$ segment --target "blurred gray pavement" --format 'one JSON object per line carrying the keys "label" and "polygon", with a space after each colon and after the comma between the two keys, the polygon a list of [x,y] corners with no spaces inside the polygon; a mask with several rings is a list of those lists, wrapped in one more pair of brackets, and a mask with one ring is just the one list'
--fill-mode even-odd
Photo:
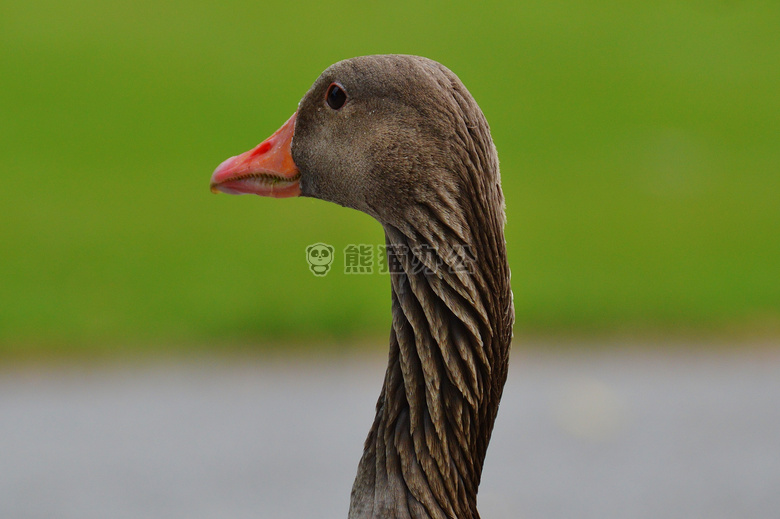
{"label": "blurred gray pavement", "polygon": [[[170,361],[120,366],[41,368],[0,367],[0,519],[346,518],[351,485],[382,381],[385,353],[377,345],[376,354],[296,359],[278,357],[224,360],[206,358],[178,363]],[[586,353],[542,353],[537,347],[528,352],[516,345],[509,378],[486,463],[479,498],[482,519],[619,518],[700,518],[715,519],[780,518],[780,349],[733,349],[726,352],[611,350]]]}

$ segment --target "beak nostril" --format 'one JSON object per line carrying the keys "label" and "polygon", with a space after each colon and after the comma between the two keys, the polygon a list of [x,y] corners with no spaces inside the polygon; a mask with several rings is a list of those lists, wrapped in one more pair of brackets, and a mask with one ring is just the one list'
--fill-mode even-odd
{"label": "beak nostril", "polygon": [[266,141],[262,143],[253,151],[252,156],[258,156],[263,154],[270,150],[271,146],[272,148],[272,144],[270,141]]}

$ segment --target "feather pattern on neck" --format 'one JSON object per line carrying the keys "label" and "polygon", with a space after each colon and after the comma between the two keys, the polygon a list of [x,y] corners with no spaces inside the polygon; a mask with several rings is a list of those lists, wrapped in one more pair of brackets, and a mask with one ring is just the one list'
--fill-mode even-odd
{"label": "feather pattern on neck", "polygon": [[[498,182],[478,183],[471,193],[456,193],[441,186],[434,201],[416,205],[400,228],[385,224],[386,241],[392,281],[392,321],[389,362],[375,418],[353,488],[349,519],[378,518],[426,518],[479,519],[475,501],[484,459],[507,373],[508,356],[514,317],[503,233],[503,199]],[[497,177],[497,159],[487,165]],[[477,165],[470,159],[463,163]]]}

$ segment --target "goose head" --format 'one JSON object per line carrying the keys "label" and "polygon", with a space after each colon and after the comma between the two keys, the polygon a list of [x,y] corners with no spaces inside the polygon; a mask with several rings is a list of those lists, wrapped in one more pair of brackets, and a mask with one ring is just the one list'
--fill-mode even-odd
{"label": "goose head", "polygon": [[[277,132],[250,151],[227,160],[213,173],[211,191],[277,197],[304,196],[317,198],[365,212],[385,224],[402,227],[412,207],[423,204],[440,205],[443,192],[457,197],[475,181],[467,174],[498,175],[497,161],[469,171],[463,163],[484,160],[487,164],[495,155],[488,125],[476,103],[457,77],[441,64],[423,57],[395,55],[356,57],[336,63],[323,72],[299,103],[298,110]],[[482,183],[498,182],[498,178],[481,178]]]}

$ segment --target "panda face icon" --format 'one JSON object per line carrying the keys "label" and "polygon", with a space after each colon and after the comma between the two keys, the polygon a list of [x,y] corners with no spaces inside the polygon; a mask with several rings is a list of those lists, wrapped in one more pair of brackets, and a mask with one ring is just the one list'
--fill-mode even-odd
{"label": "panda face icon", "polygon": [[334,250],[333,246],[322,243],[319,243],[308,246],[306,249],[306,258],[310,269],[315,276],[324,276],[329,272],[333,260]]}

